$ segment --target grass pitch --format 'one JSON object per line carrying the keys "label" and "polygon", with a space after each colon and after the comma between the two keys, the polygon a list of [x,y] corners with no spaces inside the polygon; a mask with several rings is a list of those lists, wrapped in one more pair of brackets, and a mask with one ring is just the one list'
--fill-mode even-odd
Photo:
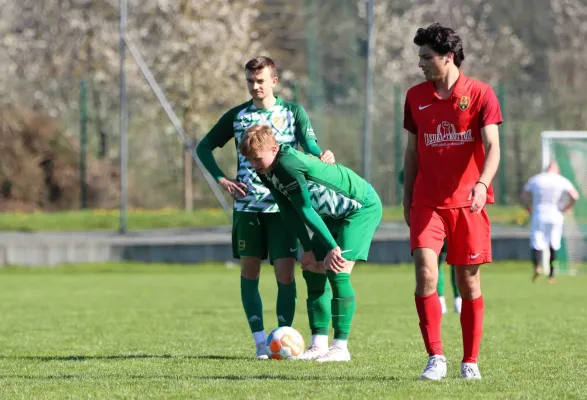
{"label": "grass pitch", "polygon": [[[532,285],[530,266],[520,263],[499,263],[483,268],[483,289],[486,303],[485,332],[481,350],[480,367],[483,378],[481,382],[466,382],[459,378],[459,363],[462,356],[459,317],[451,312],[443,317],[443,340],[450,371],[443,382],[421,382],[416,380],[427,360],[419,330],[413,295],[413,269],[408,266],[392,267],[358,266],[353,274],[358,306],[349,344],[353,359],[351,363],[323,364],[292,361],[255,361],[254,348],[240,303],[239,270],[218,264],[199,267],[125,264],[32,269],[12,268],[0,270],[0,398],[347,398],[351,399],[376,398],[492,398],[584,398],[587,373],[585,354],[585,333],[587,329],[587,275],[561,276],[555,285],[548,285],[544,280]],[[264,266],[261,281],[267,331],[275,326],[275,303],[276,287],[271,268]],[[298,308],[294,325],[309,340],[305,302],[306,290],[302,276],[298,274]],[[452,303],[451,290],[447,281],[447,301]]]}
{"label": "grass pitch", "polygon": [[[52,231],[106,230],[117,231],[120,223],[120,215],[118,210],[97,210],[84,210],[53,212],[35,212],[31,213],[15,212],[7,212],[1,213],[0,224],[0,231],[31,231],[35,232]],[[193,211],[186,211],[169,209],[152,210],[138,209],[127,211],[128,229],[132,231],[166,228],[197,228],[230,225],[231,221],[221,209],[197,209]],[[487,208],[492,223],[507,225],[523,225],[527,223],[527,213],[520,206],[502,206],[492,205]],[[403,208],[399,206],[388,206],[383,208],[383,222],[403,222]]]}

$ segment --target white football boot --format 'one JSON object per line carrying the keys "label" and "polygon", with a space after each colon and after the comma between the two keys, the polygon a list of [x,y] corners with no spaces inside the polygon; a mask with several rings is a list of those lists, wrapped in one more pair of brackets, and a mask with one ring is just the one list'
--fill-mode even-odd
{"label": "white football boot", "polygon": [[315,360],[323,356],[327,353],[328,353],[328,348],[324,347],[320,347],[314,344],[313,344],[308,347],[308,348],[303,354],[298,357],[297,356],[297,360],[301,360],[308,361]]}
{"label": "white football boot", "polygon": [[266,343],[264,342],[260,342],[256,343],[256,359],[259,360],[268,360],[269,358],[267,354],[266,347]]}
{"label": "white football boot", "polygon": [[329,348],[328,352],[319,358],[316,359],[317,362],[347,362],[351,360],[350,352],[347,349],[333,346]]}
{"label": "white football boot", "polygon": [[420,376],[420,380],[433,380],[438,381],[445,377],[447,373],[447,361],[445,357],[441,355],[434,355],[429,357],[427,364],[424,370]]}
{"label": "white football boot", "polygon": [[461,374],[462,378],[469,380],[481,380],[482,378],[479,371],[477,363],[461,363]]}

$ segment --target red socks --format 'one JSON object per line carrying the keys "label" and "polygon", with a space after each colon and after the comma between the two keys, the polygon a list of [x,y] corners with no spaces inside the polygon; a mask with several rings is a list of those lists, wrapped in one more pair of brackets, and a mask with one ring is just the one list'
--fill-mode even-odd
{"label": "red socks", "polygon": [[461,321],[463,345],[463,363],[477,363],[482,335],[482,330],[484,311],[484,301],[482,296],[481,296],[473,300],[462,300],[462,307],[460,321]]}
{"label": "red socks", "polygon": [[[430,356],[443,354],[442,347],[441,330],[442,311],[437,291],[432,294],[424,297],[415,295],[416,306],[420,321],[419,325],[426,348],[427,351]],[[463,311],[465,301],[463,299]]]}
{"label": "red socks", "polygon": [[[460,320],[461,321],[463,345],[463,363],[476,363],[478,358],[482,336],[482,330],[484,311],[484,301],[482,296],[472,300],[467,300],[463,299]],[[430,356],[443,354],[442,348],[441,329],[442,311],[438,295],[436,292],[428,296],[422,297],[416,295],[415,300],[420,322],[420,328],[427,352]]]}

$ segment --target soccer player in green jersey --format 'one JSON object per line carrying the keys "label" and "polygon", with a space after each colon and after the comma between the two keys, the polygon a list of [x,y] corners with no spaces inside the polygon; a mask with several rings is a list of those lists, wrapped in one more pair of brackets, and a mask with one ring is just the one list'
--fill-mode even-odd
{"label": "soccer player in green jersey", "polygon": [[[234,199],[232,237],[233,257],[241,259],[241,298],[245,313],[256,344],[256,359],[267,359],[265,343],[266,337],[263,319],[263,307],[258,287],[261,262],[268,256],[274,267],[278,288],[276,311],[279,326],[291,326],[294,317],[296,302],[296,287],[294,277],[294,267],[298,252],[297,237],[283,229],[278,207],[268,189],[264,186],[246,158],[239,152],[238,147],[246,129],[252,125],[263,124],[268,126],[278,142],[294,146],[300,144],[304,151],[319,157],[325,162],[334,162],[334,155],[329,151],[322,152],[318,145],[306,111],[300,106],[275,96],[273,91],[278,81],[275,64],[269,57],[256,57],[245,64],[245,72],[248,88],[252,99],[226,112],[198,145],[196,153],[208,171]],[[229,179],[218,166],[213,155],[213,149],[222,147],[233,138],[236,142],[238,169],[236,179]]]}
{"label": "soccer player in green jersey", "polygon": [[[310,347],[300,359],[315,359],[320,362],[339,361],[350,361],[350,355],[347,344],[356,304],[354,290],[349,278],[356,260],[367,260],[372,239],[382,215],[381,201],[371,185],[349,169],[339,164],[327,164],[312,156],[300,152],[285,144],[279,145],[268,126],[258,125],[248,129],[240,145],[240,152],[247,158],[277,202],[286,227],[296,234],[303,248],[302,267],[308,290],[308,314],[312,334],[319,334],[327,339],[329,320],[324,318],[328,313],[328,306],[324,300],[328,280],[332,289],[331,312],[335,338],[327,351]],[[306,224],[314,234],[310,240]]]}

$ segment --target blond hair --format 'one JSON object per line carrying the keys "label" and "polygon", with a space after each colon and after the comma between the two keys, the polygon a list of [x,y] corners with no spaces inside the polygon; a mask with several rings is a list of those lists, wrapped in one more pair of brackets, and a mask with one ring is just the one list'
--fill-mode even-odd
{"label": "blond hair", "polygon": [[272,128],[266,125],[254,125],[246,130],[243,138],[239,145],[240,152],[247,158],[252,155],[269,149],[274,146],[278,146],[276,139],[273,132]]}

